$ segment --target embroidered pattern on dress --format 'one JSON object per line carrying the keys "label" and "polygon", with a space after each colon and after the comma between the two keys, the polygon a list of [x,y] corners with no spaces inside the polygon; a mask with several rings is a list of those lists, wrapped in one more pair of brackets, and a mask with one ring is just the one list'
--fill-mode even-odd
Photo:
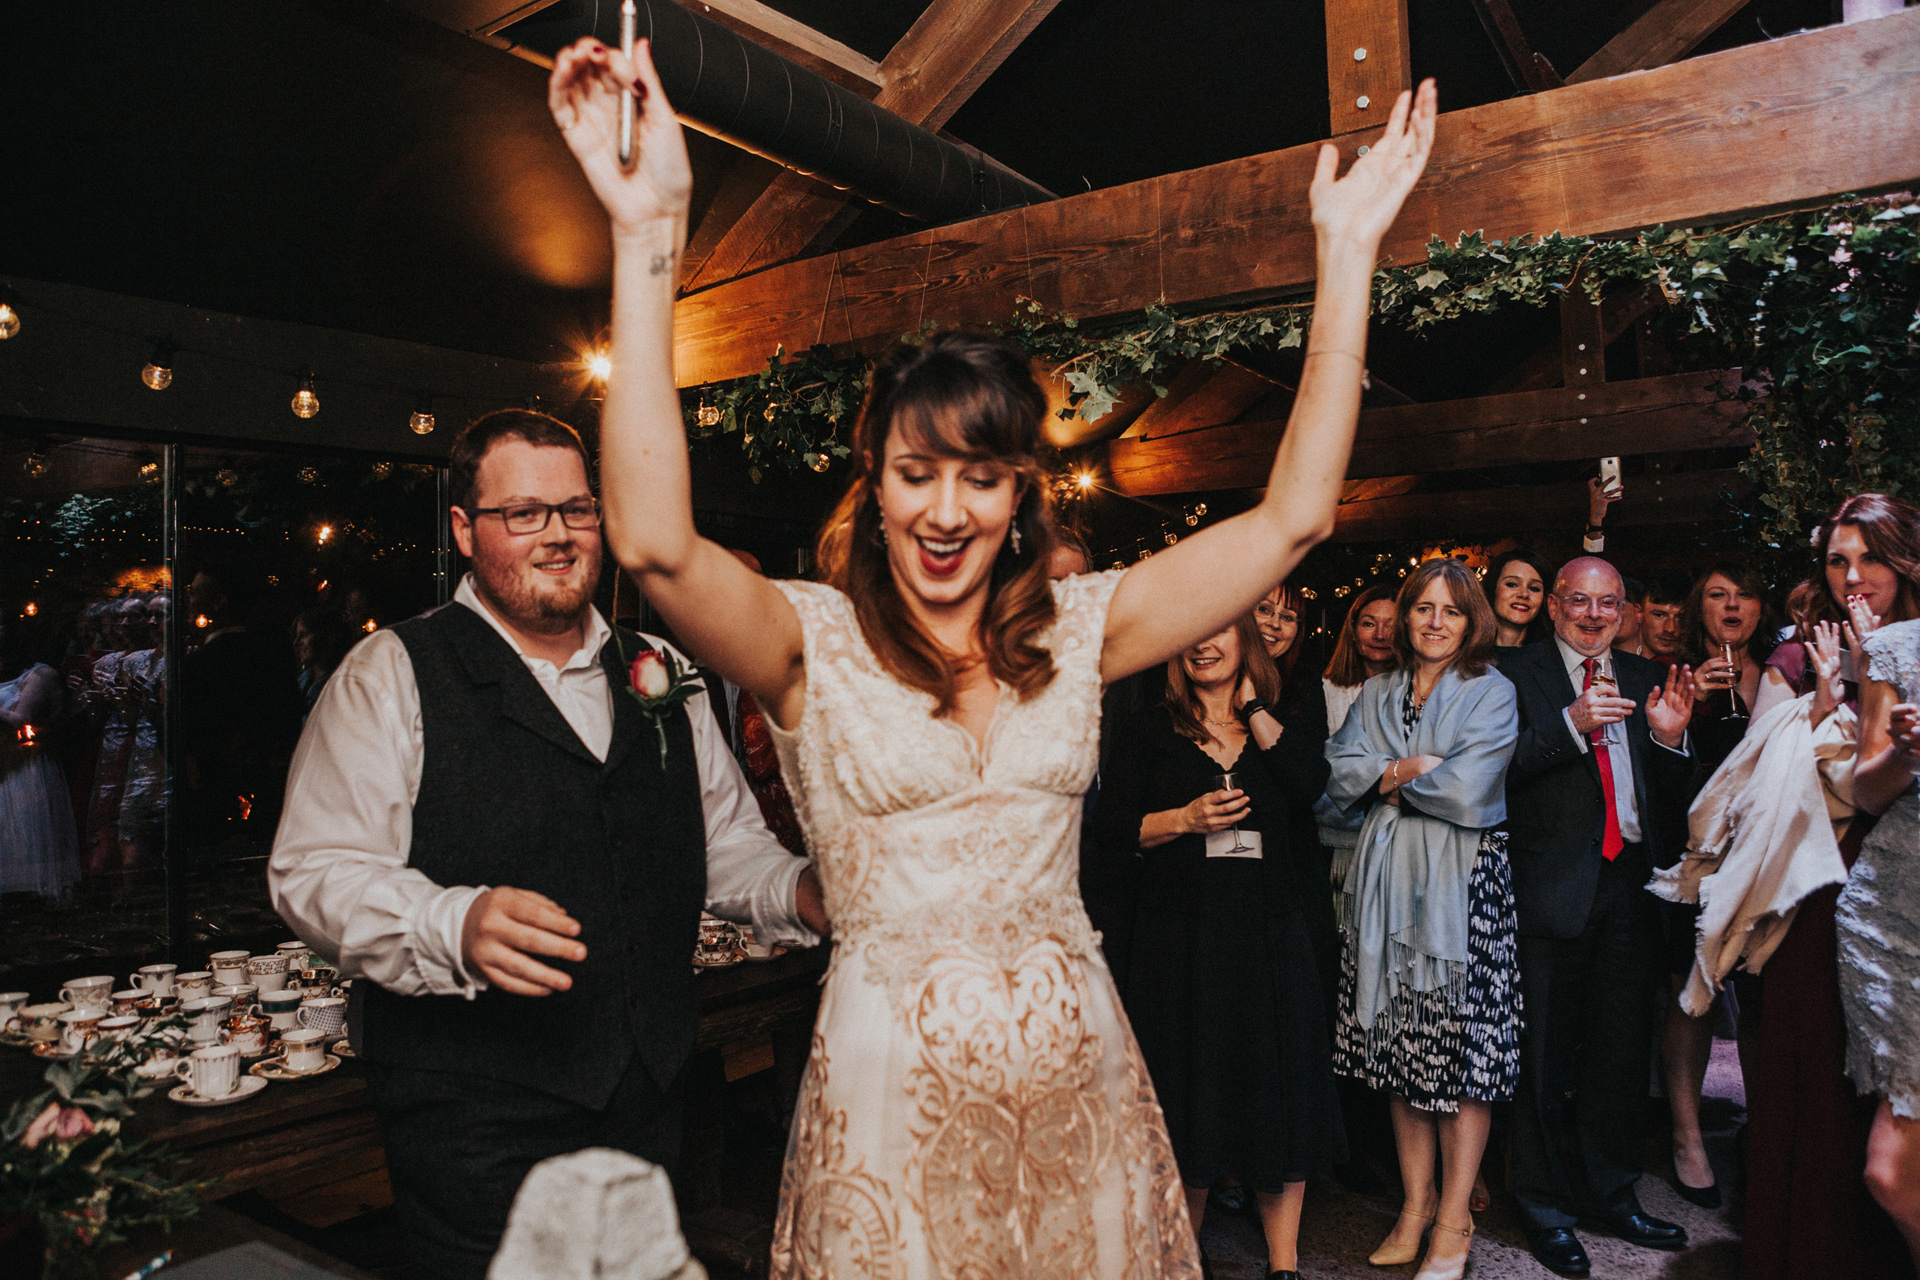
{"label": "embroidered pattern on dress", "polygon": [[771,1274],[817,1280],[856,1276],[877,1280],[904,1280],[906,1273],[897,1250],[898,1229],[892,1193],[887,1184],[866,1172],[862,1158],[849,1159],[844,1140],[848,1122],[845,1110],[828,1110],[825,1100],[829,1063],[822,1036],[814,1034],[806,1079],[792,1119],[792,1147],[783,1168],[779,1210],[772,1247]]}

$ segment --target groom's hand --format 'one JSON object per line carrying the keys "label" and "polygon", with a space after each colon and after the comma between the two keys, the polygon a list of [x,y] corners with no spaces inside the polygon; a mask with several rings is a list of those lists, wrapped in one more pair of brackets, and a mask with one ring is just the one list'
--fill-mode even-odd
{"label": "groom's hand", "polygon": [[492,986],[521,996],[543,996],[571,989],[571,976],[538,961],[533,956],[547,956],[577,962],[586,959],[586,947],[576,940],[581,926],[554,902],[536,892],[500,886],[480,894],[470,907],[463,924],[462,955],[468,973],[478,972]]}

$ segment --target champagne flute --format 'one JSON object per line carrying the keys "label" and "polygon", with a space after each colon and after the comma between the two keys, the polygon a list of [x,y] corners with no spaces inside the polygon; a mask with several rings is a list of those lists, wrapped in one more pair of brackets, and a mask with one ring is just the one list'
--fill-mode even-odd
{"label": "champagne flute", "polygon": [[[1213,781],[1217,789],[1230,791],[1240,789],[1239,773],[1232,771],[1226,771],[1213,775]],[[1227,852],[1232,855],[1253,852],[1253,848],[1243,842],[1237,822],[1227,829],[1233,835],[1234,844]]]}
{"label": "champagne flute", "polygon": [[1737,689],[1740,678],[1740,670],[1730,642],[1722,642],[1723,656],[1728,664],[1727,682],[1727,693],[1728,709],[1720,718],[1725,721],[1736,721],[1749,719],[1748,713],[1739,700]]}

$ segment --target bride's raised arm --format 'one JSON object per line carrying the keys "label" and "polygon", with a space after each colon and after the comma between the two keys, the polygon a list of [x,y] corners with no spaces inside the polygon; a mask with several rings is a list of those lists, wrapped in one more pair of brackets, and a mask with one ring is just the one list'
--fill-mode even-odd
{"label": "bride's raised arm", "polygon": [[1134,566],[1124,575],[1112,601],[1104,643],[1101,674],[1110,682],[1162,661],[1223,628],[1291,572],[1310,548],[1329,537],[1357,423],[1372,278],[1381,241],[1425,166],[1432,145],[1437,97],[1430,79],[1415,94],[1402,93],[1381,139],[1338,180],[1335,147],[1323,146],[1309,194],[1317,246],[1315,303],[1302,378],[1262,503]]}
{"label": "bride's raised arm", "polygon": [[[696,534],[692,513],[688,452],[673,369],[672,332],[673,308],[686,236],[691,174],[680,125],[671,112],[644,41],[632,60],[590,38],[561,52],[550,79],[550,109],[612,222],[614,254],[611,362],[601,428],[601,496],[607,545],[689,650],[712,669],[753,693],[781,724],[795,723],[802,668],[800,622],[786,596],[724,549]],[[636,162],[624,171],[617,159],[616,140],[623,91],[631,87],[641,102]]]}

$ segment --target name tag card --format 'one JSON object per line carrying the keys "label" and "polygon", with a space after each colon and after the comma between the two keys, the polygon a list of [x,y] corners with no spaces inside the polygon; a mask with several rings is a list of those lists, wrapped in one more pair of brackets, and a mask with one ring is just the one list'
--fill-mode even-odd
{"label": "name tag card", "polygon": [[1263,859],[1262,836],[1258,831],[1243,830],[1237,833],[1242,850],[1236,852],[1234,848],[1236,832],[1231,831],[1215,832],[1206,836],[1206,857],[1211,858],[1236,858]]}

